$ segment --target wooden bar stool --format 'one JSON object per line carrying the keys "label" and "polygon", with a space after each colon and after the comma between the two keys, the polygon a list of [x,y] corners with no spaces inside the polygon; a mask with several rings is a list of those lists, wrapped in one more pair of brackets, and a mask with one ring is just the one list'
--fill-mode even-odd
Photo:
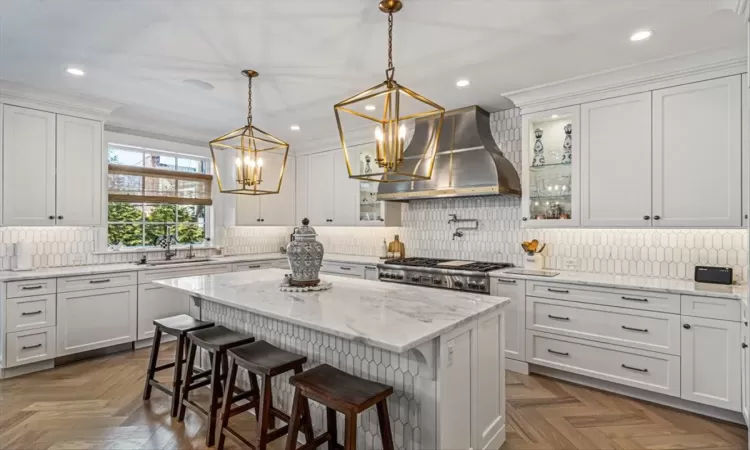
{"label": "wooden bar stool", "polygon": [[[356,450],[357,438],[357,415],[372,406],[376,406],[383,450],[394,450],[387,405],[387,397],[393,393],[393,387],[356,377],[326,364],[322,364],[305,372],[292,376],[289,381],[295,388],[289,433],[287,440],[286,450],[295,450],[300,418],[303,411],[309,411],[308,398],[326,406],[327,431],[312,440],[308,440],[297,450],[306,450],[315,449],[324,442],[328,442],[328,449]],[[345,442],[343,446],[337,443],[336,411],[343,413],[345,417]]]}
{"label": "wooden bar stool", "polygon": [[[289,427],[290,416],[272,405],[272,378],[288,371],[298,374],[302,372],[302,365],[307,361],[306,357],[280,349],[265,341],[259,341],[234,348],[228,350],[229,370],[225,385],[220,422],[220,432],[217,450],[223,450],[226,434],[252,449],[265,450],[269,443],[287,434]],[[238,367],[248,370],[251,383],[251,392],[258,390],[256,376],[263,376],[263,383],[259,398],[255,398],[248,403],[231,407],[238,397],[244,397],[242,392],[230,399],[234,390]],[[250,409],[255,409],[257,424],[257,439],[254,445],[228,426],[229,418]],[[305,434],[310,441],[314,435],[309,410],[300,411],[302,426]],[[275,418],[288,423],[281,427],[275,428]]]}
{"label": "wooden bar stool", "polygon": [[[181,390],[181,398],[179,412],[177,420],[181,423],[184,419],[187,407],[208,421],[206,436],[206,446],[210,447],[214,445],[216,431],[217,415],[222,399],[222,382],[226,379],[227,369],[227,349],[254,342],[254,337],[233,331],[223,326],[215,326],[210,328],[203,329],[187,333],[188,343],[189,348],[184,383]],[[190,392],[210,384],[210,396],[209,409],[207,410],[189,398]],[[211,364],[211,369],[202,372],[194,373],[194,369],[196,354],[198,348],[208,351]],[[248,398],[253,394],[257,395],[257,389],[253,392],[248,391],[244,397],[234,398],[233,402]]]}
{"label": "wooden bar stool", "polygon": [[[179,315],[161,319],[154,320],[155,330],[143,396],[144,401],[150,399],[152,387],[172,396],[171,413],[172,418],[177,416],[181,390],[183,363],[185,362],[186,336],[188,332],[215,326],[213,322],[197,320],[188,315]],[[177,337],[177,348],[175,354],[175,361],[157,367],[158,356],[161,338],[163,333]],[[154,379],[156,372],[167,369],[174,367],[172,389]]]}

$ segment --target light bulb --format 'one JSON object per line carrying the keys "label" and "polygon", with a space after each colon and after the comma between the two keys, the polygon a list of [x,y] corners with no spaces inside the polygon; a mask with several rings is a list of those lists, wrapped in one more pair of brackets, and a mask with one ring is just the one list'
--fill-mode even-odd
{"label": "light bulb", "polygon": [[262,158],[258,158],[257,162],[257,166],[260,167],[264,166],[263,165],[263,161]]}
{"label": "light bulb", "polygon": [[399,128],[399,136],[398,134],[399,139],[404,140],[406,136],[406,129],[405,125],[402,124]]}
{"label": "light bulb", "polygon": [[242,165],[241,159],[238,156],[236,159],[236,166],[239,167]]}
{"label": "light bulb", "polygon": [[375,138],[377,141],[382,143],[384,139],[384,135],[382,130],[381,127],[376,127],[375,130]]}
{"label": "light bulb", "polygon": [[254,162],[249,156],[245,156],[244,161],[245,161],[245,165],[250,167],[254,167]]}

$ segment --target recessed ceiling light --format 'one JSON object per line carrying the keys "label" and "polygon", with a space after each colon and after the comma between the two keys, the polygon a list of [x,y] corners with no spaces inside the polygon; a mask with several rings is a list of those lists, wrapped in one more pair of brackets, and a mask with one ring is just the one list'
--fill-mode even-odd
{"label": "recessed ceiling light", "polygon": [[559,115],[555,114],[554,113],[551,117],[551,119],[555,119],[559,118]]}
{"label": "recessed ceiling light", "polygon": [[374,105],[366,105],[365,108],[366,110],[371,111],[375,110],[376,108],[376,106]]}
{"label": "recessed ceiling light", "polygon": [[300,130],[300,126],[295,124],[293,125],[291,125],[290,128],[292,131],[298,131]]}
{"label": "recessed ceiling light", "polygon": [[85,75],[85,73],[82,69],[73,67],[70,67],[66,69],[67,73],[68,73],[75,76],[81,76]]}
{"label": "recessed ceiling light", "polygon": [[459,87],[465,87],[470,85],[470,81],[467,79],[461,79],[456,82],[456,86]]}
{"label": "recessed ceiling light", "polygon": [[640,30],[635,32],[631,35],[630,40],[634,42],[641,41],[648,39],[652,36],[653,32],[650,30]]}

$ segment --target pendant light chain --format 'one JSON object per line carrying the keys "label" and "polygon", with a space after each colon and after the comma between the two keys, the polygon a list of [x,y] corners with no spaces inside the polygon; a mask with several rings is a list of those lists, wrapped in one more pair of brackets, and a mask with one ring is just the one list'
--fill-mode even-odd
{"label": "pendant light chain", "polygon": [[248,126],[252,126],[252,77],[248,77],[248,107],[247,122]]}
{"label": "pendant light chain", "polygon": [[386,77],[388,82],[389,88],[394,77],[395,68],[393,64],[392,47],[393,17],[393,13],[389,11],[388,18],[388,68],[386,71]]}

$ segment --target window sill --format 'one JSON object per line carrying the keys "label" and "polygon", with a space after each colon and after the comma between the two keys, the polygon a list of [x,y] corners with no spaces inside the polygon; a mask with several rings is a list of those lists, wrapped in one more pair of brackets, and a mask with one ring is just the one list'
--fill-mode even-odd
{"label": "window sill", "polygon": [[[160,248],[124,248],[120,250],[114,250],[108,249],[104,251],[96,251],[92,253],[95,255],[129,254],[154,253],[162,253],[166,251],[166,249]],[[199,245],[201,246],[194,246],[193,251],[202,250],[215,250],[219,247]],[[189,246],[174,246],[170,249],[174,251],[185,250],[189,250]]]}

